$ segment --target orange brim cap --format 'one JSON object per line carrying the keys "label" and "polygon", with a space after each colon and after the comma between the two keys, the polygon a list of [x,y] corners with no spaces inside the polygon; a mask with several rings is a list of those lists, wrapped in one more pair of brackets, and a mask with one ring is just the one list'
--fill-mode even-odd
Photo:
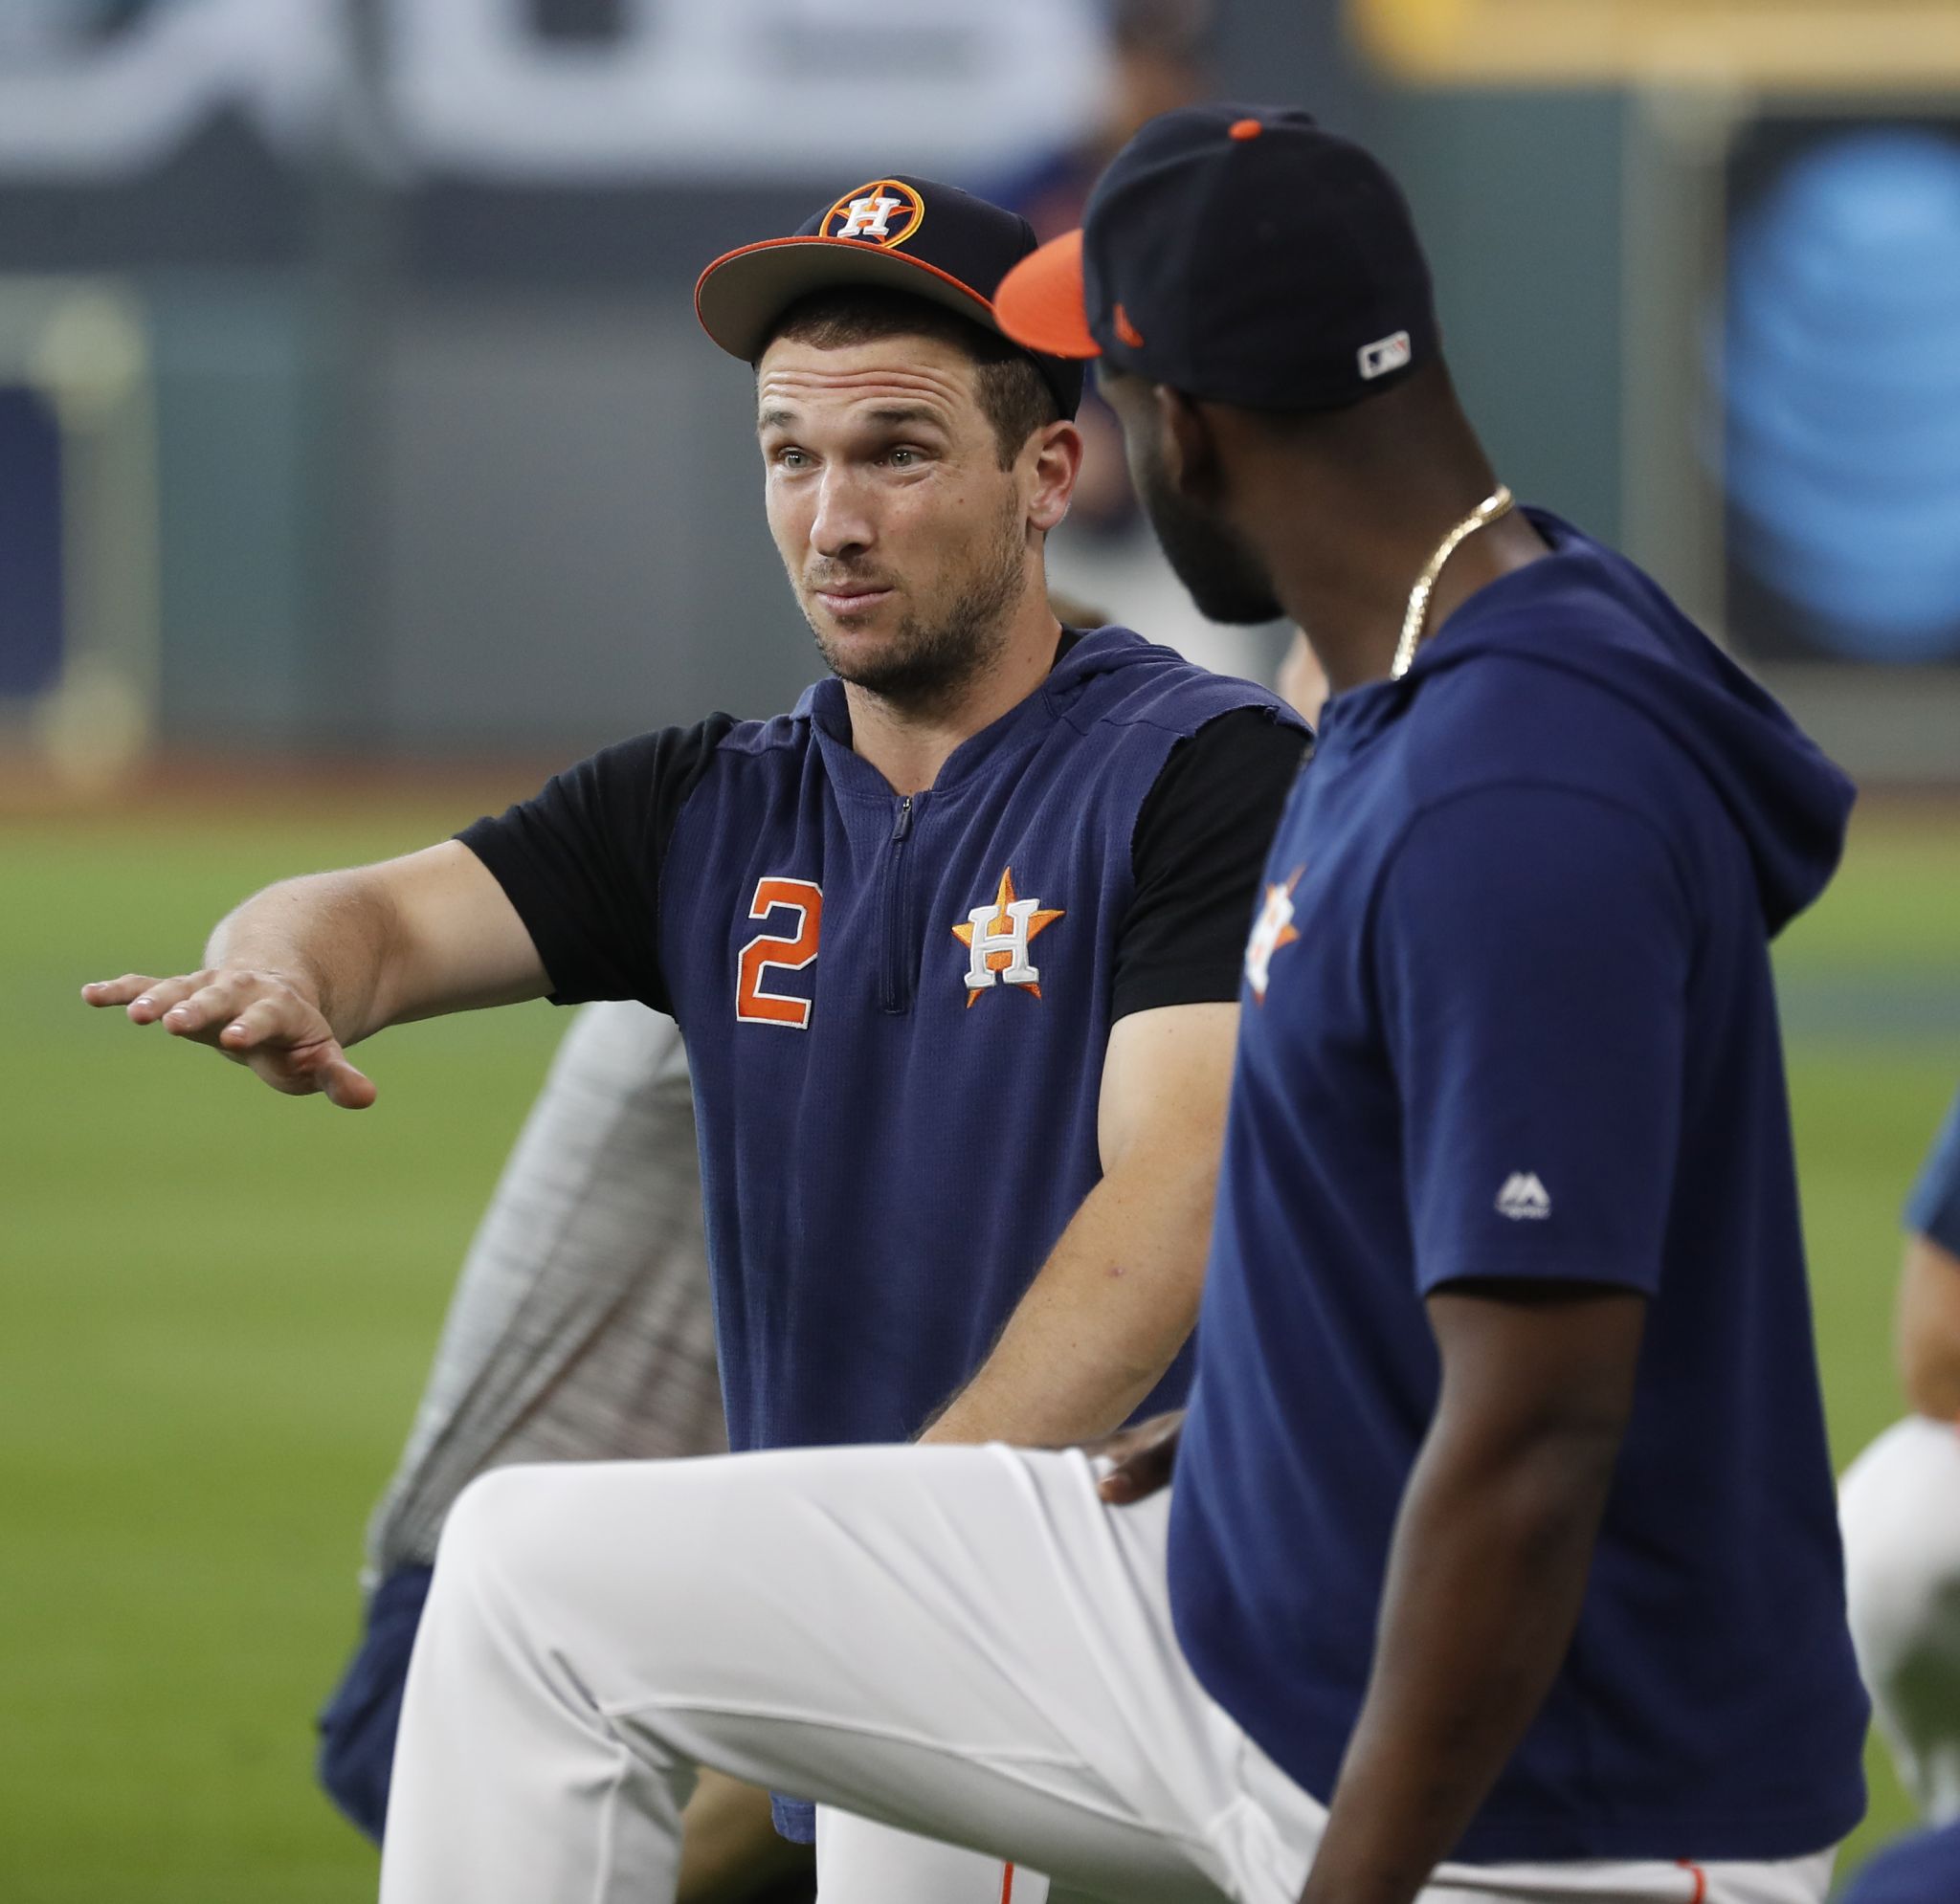
{"label": "orange brim cap", "polygon": [[1082,232],[1079,229],[1044,244],[1011,269],[994,294],[994,316],[1001,331],[1026,348],[1054,357],[1078,360],[1098,358],[1103,353],[1089,329],[1082,258]]}
{"label": "orange brim cap", "polygon": [[753,364],[777,319],[799,299],[814,292],[856,283],[908,292],[947,307],[989,329],[999,329],[992,308],[983,295],[943,269],[904,253],[869,246],[856,240],[801,234],[746,244],[717,258],[700,275],[695,295],[697,316],[711,339],[729,354]]}

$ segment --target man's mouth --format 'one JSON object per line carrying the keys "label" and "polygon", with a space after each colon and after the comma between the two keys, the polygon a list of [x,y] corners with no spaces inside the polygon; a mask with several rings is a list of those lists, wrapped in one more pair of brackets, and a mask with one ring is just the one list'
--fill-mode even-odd
{"label": "man's mouth", "polygon": [[840,619],[866,613],[883,604],[895,592],[888,587],[853,582],[819,586],[813,590],[814,598],[832,616]]}

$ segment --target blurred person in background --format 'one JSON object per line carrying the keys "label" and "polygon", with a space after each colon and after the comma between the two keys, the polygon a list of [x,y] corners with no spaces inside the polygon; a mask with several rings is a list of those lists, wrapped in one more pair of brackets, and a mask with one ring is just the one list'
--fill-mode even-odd
{"label": "blurred person in background", "polygon": [[1303,631],[1297,630],[1280,669],[1277,684],[1278,692],[1310,726],[1317,726],[1328,692],[1325,675]]}
{"label": "blurred person in background", "polygon": [[[1050,570],[1060,585],[1109,601],[1116,620],[1143,629],[1200,665],[1228,674],[1270,679],[1276,646],[1259,632],[1215,624],[1194,607],[1149,533],[1137,501],[1115,416],[1091,384],[1077,417],[1083,438],[1083,466],[1069,517],[1050,543]],[[1107,85],[1102,110],[1089,129],[984,190],[983,194],[1022,213],[1044,241],[1080,226],[1090,188],[1110,160],[1150,119],[1216,95],[1217,0],[1107,0],[1106,20],[1109,53]]]}
{"label": "blurred person in background", "polygon": [[[366,1637],[321,1718],[320,1779],[346,1817],[380,1844],[404,1684],[442,1525],[459,1491],[478,1474],[510,1463],[687,1457],[726,1449],[717,1377],[693,1102],[684,1049],[673,1019],[628,1000],[585,1007],[568,1031],[467,1254],[412,1433],[368,1534]],[[783,1902],[811,1895],[809,1855],[774,1831],[767,1794],[719,1776],[703,1780],[688,1808],[680,1897],[689,1904],[734,1904],[762,1891]]]}
{"label": "blurred person in background", "polygon": [[[1216,87],[1212,56],[1216,31],[1214,0],[1108,0],[1109,84],[1100,119],[1084,136],[1039,158],[1023,172],[984,194],[1026,216],[1041,242],[1079,227],[1091,188],[1114,156],[1151,118],[1208,97]],[[1078,421],[1084,439],[1083,463],[1070,515],[1070,534],[1100,541],[1127,537],[1141,528],[1141,517],[1114,414],[1092,387],[1086,389]]]}
{"label": "blurred person in background", "polygon": [[1848,1893],[1844,1904],[1946,1904],[1960,1896],[1960,1096],[1956,1097],[1905,1207],[1906,1245],[1897,1305],[1897,1354],[1910,1415],[1884,1432],[1845,1472],[1840,1494],[1851,1625],[1859,1661],[1903,1783],[1932,1828],[1895,1845],[1869,1863]]}

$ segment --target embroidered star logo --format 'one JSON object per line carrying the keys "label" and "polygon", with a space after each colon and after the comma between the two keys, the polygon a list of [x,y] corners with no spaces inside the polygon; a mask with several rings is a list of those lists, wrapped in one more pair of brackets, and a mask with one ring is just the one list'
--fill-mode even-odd
{"label": "embroidered star logo", "polygon": [[1277,952],[1302,937],[1293,923],[1295,913],[1293,895],[1304,871],[1297,867],[1287,881],[1266,886],[1263,905],[1251,933],[1245,956],[1245,972],[1257,1003],[1262,1005],[1269,985],[1271,961]]}
{"label": "embroidered star logo", "polygon": [[845,238],[887,249],[902,247],[919,229],[926,211],[922,194],[913,187],[900,180],[888,178],[872,182],[835,201],[820,227],[822,236]]}
{"label": "embroidered star logo", "polygon": [[1066,916],[1061,909],[1043,909],[1038,899],[1020,899],[1013,883],[1011,868],[1004,870],[994,899],[972,910],[966,920],[949,928],[954,936],[971,954],[966,979],[969,1009],[988,988],[1002,984],[1025,986],[1038,1000],[1041,996],[1039,968],[1029,958],[1030,941],[1048,926]]}

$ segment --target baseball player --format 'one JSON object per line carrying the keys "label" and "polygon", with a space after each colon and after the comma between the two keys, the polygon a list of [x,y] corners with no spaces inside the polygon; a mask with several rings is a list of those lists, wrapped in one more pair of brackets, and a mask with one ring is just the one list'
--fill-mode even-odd
{"label": "baseball player", "polygon": [[1960,1096],[1956,1098],[1905,1207],[1907,1241],[1898,1302],[1897,1343],[1910,1415],[1885,1431],[1846,1472],[1840,1490],[1850,1615],[1860,1664],[1901,1778],[1933,1829],[1886,1852],[1862,1873],[1851,1895],[1869,1904],[1927,1904],[1960,1895]]}
{"label": "baseball player", "polygon": [[[558,777],[535,799],[405,860],[278,885],[219,924],[199,972],[91,985],[86,997],[237,1057],[277,1087],[360,1108],[375,1096],[345,1049],[401,1019],[530,997],[636,999],[679,1018],[692,1068],[729,1440],[737,1449],[897,1440],[1069,1442],[1184,1394],[1237,1011],[1236,966],[1263,848],[1299,764],[1304,729],[1264,690],[1207,674],[1119,629],[1061,630],[1043,593],[1042,542],[1066,511],[1079,459],[1080,365],[1028,353],[1000,335],[988,295],[1034,242],[1024,222],[947,187],[890,176],[842,194],[794,233],[738,249],[707,269],[696,301],[711,338],[754,366],[768,519],[832,675],[774,721],[708,720],[630,741]],[[816,1833],[824,1895],[1000,1899],[1003,1863],[923,1846],[840,1816]],[[790,1621],[780,1629],[846,1673],[876,1669],[882,1638]]]}
{"label": "baseball player", "polygon": [[1851,788],[1783,714],[1624,560],[1548,514],[1514,512],[1450,391],[1423,258],[1399,193],[1373,159],[1289,110],[1205,108],[1159,119],[1113,162],[1076,237],[1008,276],[1000,321],[1036,349],[1100,356],[1153,521],[1201,607],[1306,628],[1332,689],[1318,747],[1277,833],[1245,961],[1239,1047],[1191,1407],[1167,1490],[1176,1421],[1134,1431],[1102,1478],[1089,1453],[998,1447],[827,1450],[489,1475],[463,1495],[447,1530],[407,1694],[385,1904],[669,1898],[677,1815],[699,1763],[789,1783],[904,1828],[1028,1858],[1062,1895],[1267,1904],[1819,1903],[1838,1842],[1859,1816],[1865,1703],[1853,1665],[1809,1316],[1767,939],[1829,879]]}

